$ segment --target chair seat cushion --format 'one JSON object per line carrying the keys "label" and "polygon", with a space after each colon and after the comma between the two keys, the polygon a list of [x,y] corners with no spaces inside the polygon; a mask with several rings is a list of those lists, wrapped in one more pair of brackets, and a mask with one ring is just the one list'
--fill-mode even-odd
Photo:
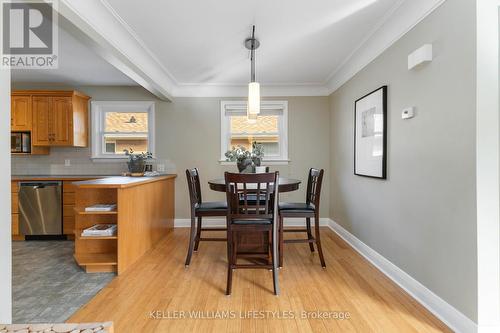
{"label": "chair seat cushion", "polygon": [[233,219],[232,224],[243,225],[267,225],[272,224],[272,220],[270,219],[246,219],[244,220],[234,220]]}
{"label": "chair seat cushion", "polygon": [[281,211],[293,213],[311,213],[315,211],[315,209],[314,205],[310,204],[302,203],[295,203],[281,202],[283,203],[279,203],[279,210]]}
{"label": "chair seat cushion", "polygon": [[216,202],[204,202],[198,205],[194,208],[198,211],[206,212],[207,211],[226,211],[227,209],[227,203],[223,201],[218,201]]}

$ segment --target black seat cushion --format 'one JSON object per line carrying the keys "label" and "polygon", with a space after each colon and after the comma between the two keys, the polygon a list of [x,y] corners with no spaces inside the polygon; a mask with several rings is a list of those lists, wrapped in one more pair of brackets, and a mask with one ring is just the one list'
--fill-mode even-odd
{"label": "black seat cushion", "polygon": [[279,210],[281,211],[295,213],[310,213],[315,211],[315,208],[313,204],[299,203],[295,203],[281,202],[283,203],[279,203]]}
{"label": "black seat cushion", "polygon": [[244,220],[234,220],[233,219],[232,224],[243,225],[267,225],[272,224],[272,220],[270,219],[246,219]]}
{"label": "black seat cushion", "polygon": [[217,210],[223,211],[227,210],[227,203],[223,201],[218,201],[216,202],[204,202],[198,205],[194,208],[198,211],[219,211]]}

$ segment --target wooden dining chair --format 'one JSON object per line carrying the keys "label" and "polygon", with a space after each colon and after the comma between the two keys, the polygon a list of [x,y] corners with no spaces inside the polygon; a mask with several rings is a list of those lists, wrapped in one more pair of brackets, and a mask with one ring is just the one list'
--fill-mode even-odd
{"label": "wooden dining chair", "polygon": [[187,169],[186,174],[190,197],[191,219],[191,223],[190,236],[187,257],[186,256],[185,266],[188,267],[190,263],[193,251],[198,251],[199,243],[201,241],[226,241],[228,238],[202,237],[202,231],[226,231],[226,228],[203,228],[202,223],[202,217],[225,217],[227,213],[227,202],[203,202],[202,198],[199,173],[198,168],[193,169]]}
{"label": "wooden dining chair", "polygon": [[[321,264],[324,269],[326,266],[322,250],[320,237],[319,218],[320,196],[324,170],[320,170],[311,168],[309,172],[305,203],[279,203],[279,266],[283,267],[283,243],[309,243],[310,251],[314,253],[314,243],[316,244]],[[283,220],[285,217],[300,218],[306,218],[306,229],[284,229]],[[284,239],[284,232],[307,232],[307,239]],[[311,218],[314,218],[315,225],[314,229],[315,233],[315,237],[313,237],[311,229]]]}
{"label": "wooden dining chair", "polygon": [[[228,271],[226,295],[230,295],[232,288],[232,275],[234,269],[247,269],[251,268],[272,269],[274,294],[279,295],[279,288],[277,272],[277,227],[278,179],[278,172],[272,173],[248,174],[238,174],[225,172],[227,203],[228,201],[227,222]],[[246,235],[258,233],[258,232],[267,233],[268,241],[263,252],[243,252],[238,250],[239,244],[239,239]],[[238,264],[238,258],[253,259],[251,264]],[[262,200],[250,200],[257,197]]]}

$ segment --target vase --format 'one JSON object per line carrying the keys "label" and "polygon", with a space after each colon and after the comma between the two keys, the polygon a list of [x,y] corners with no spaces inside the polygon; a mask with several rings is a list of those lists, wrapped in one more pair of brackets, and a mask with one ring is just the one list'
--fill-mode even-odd
{"label": "vase", "polygon": [[261,165],[261,158],[255,157],[253,158],[246,158],[241,160],[237,160],[237,166],[240,173],[255,173],[255,167]]}
{"label": "vase", "polygon": [[244,158],[246,159],[237,160],[237,164],[238,170],[240,173],[252,173],[253,171],[253,162],[251,158]]}
{"label": "vase", "polygon": [[127,163],[128,169],[130,173],[144,173],[146,165],[146,161],[143,159],[137,159],[135,160],[129,160]]}

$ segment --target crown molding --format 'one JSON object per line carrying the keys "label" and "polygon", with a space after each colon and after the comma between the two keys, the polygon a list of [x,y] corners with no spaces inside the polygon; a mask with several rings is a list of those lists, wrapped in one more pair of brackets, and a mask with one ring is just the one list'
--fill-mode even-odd
{"label": "crown molding", "polygon": [[330,78],[325,84],[330,95],[385,51],[437,8],[447,0],[422,0],[416,1],[408,0],[404,0],[394,6],[391,10],[368,36],[354,51],[330,77]]}
{"label": "crown molding", "polygon": [[[171,93],[176,97],[244,97],[248,96],[248,84],[242,84],[234,85],[226,84],[179,84]],[[326,86],[317,84],[291,85],[276,85],[261,83],[261,96],[266,97],[293,96],[329,96]]]}
{"label": "crown molding", "polygon": [[[174,97],[243,97],[247,95],[247,84],[185,83],[179,83],[140,38],[136,32],[127,24],[105,0],[96,1],[74,0],[60,0],[59,9],[60,14],[74,24],[80,34],[85,36],[80,38],[111,64],[149,91],[161,99],[170,100]],[[323,83],[317,83],[271,84],[261,83],[261,94],[266,97],[285,96],[328,96],[339,88],[404,35],[446,0],[399,0],[360,44]]]}

